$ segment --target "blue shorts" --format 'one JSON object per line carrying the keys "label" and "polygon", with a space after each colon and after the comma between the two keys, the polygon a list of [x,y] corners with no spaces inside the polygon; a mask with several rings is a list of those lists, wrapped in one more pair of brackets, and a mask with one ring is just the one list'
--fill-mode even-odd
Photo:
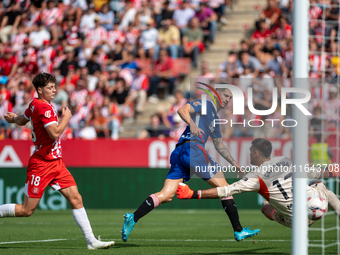
{"label": "blue shorts", "polygon": [[210,157],[210,156],[204,148],[202,144],[195,142],[188,142],[184,144],[177,147],[171,154],[170,158],[170,162],[171,166],[166,179],[179,179],[183,178],[183,182],[190,180],[190,179],[194,173],[200,178],[204,180],[209,180],[218,172],[219,166],[214,159]]}

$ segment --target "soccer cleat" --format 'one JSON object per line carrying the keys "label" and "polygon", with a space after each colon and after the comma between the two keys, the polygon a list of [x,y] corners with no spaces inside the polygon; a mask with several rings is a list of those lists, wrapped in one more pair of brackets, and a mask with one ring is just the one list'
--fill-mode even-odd
{"label": "soccer cleat", "polygon": [[128,240],[129,236],[129,235],[133,229],[136,222],[134,220],[134,214],[130,213],[126,213],[124,216],[124,222],[121,233],[122,239],[125,243]]}
{"label": "soccer cleat", "polygon": [[250,228],[248,227],[244,227],[246,228],[243,228],[241,232],[237,232],[237,231],[234,232],[234,236],[236,241],[241,241],[249,237],[252,237],[256,235],[260,232],[260,229],[250,230]]}
{"label": "soccer cleat", "polygon": [[99,240],[98,240],[95,242],[87,245],[87,249],[91,250],[102,249],[107,249],[115,244],[115,242],[113,241],[107,242],[103,242]]}

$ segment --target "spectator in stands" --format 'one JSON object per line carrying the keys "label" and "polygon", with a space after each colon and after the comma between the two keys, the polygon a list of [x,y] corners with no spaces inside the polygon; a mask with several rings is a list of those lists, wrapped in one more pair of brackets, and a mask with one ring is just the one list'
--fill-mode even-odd
{"label": "spectator in stands", "polygon": [[148,137],[153,138],[164,139],[167,135],[168,137],[168,132],[166,127],[162,125],[161,124],[159,116],[156,114],[154,115],[152,115],[150,119],[150,126],[148,127],[144,130],[142,130],[139,136],[139,139],[144,139]]}
{"label": "spectator in stands", "polygon": [[38,59],[41,58],[42,55],[45,55],[48,63],[52,63],[54,59],[56,56],[56,52],[54,48],[55,47],[50,46],[50,41],[48,40],[44,40],[43,42],[43,46],[39,49],[37,55]]}
{"label": "spectator in stands", "polygon": [[63,2],[66,8],[66,11],[64,12],[65,16],[69,19],[75,20],[76,25],[78,26],[80,23],[83,11],[85,12],[88,8],[86,0],[64,0]]}
{"label": "spectator in stands", "polygon": [[229,51],[227,60],[219,65],[218,67],[218,71],[217,71],[219,79],[220,78],[224,78],[233,77],[237,72],[236,64],[238,57],[237,53],[233,51]]}
{"label": "spectator in stands", "polygon": [[44,26],[48,29],[52,36],[52,43],[54,44],[58,42],[58,34],[57,27],[59,23],[60,25],[63,19],[63,13],[61,9],[60,9],[56,6],[56,2],[53,0],[48,0],[47,3],[47,9],[42,10],[42,14],[41,19]]}
{"label": "spectator in stands", "polygon": [[125,33],[125,38],[126,43],[125,46],[128,51],[129,52],[133,52],[131,53],[137,54],[137,48],[138,40],[140,36],[140,31],[139,29],[135,27],[133,23],[129,23],[128,29]]}
{"label": "spectator in stands", "polygon": [[151,8],[149,6],[149,2],[145,0],[144,0],[141,2],[141,6],[138,12],[136,13],[134,22],[140,31],[147,29],[147,24],[149,20],[153,18],[153,12]]}
{"label": "spectator in stands", "polygon": [[11,49],[9,48],[7,48],[4,52],[4,54],[2,58],[0,58],[0,74],[1,74],[9,79],[14,75],[17,69],[18,65],[17,59],[16,58],[13,54]]}
{"label": "spectator in stands", "polygon": [[67,106],[68,105],[68,101],[69,97],[67,92],[63,89],[61,87],[59,83],[56,83],[56,91],[54,99],[53,98],[52,103],[56,104],[58,106],[56,107],[58,111]]}
{"label": "spectator in stands", "polygon": [[331,86],[329,90],[329,96],[328,100],[325,100],[323,108],[324,109],[327,120],[328,121],[336,121],[338,124],[339,118],[340,104],[340,100],[338,94],[338,88],[335,86]]}
{"label": "spectator in stands", "polygon": [[[9,112],[13,112],[13,107],[11,102],[7,100],[5,100],[3,96],[0,95],[0,139],[2,139],[7,136],[7,130],[10,126],[10,124],[4,119],[4,115],[8,113]],[[0,85],[0,86],[4,86],[2,85]]]}
{"label": "spectator in stands", "polygon": [[[271,96],[272,95],[272,91],[275,86],[274,80],[264,69],[260,69],[259,71],[259,75],[258,77],[253,79],[253,93],[254,97],[261,98],[263,99],[265,91],[266,91],[270,94],[267,95]],[[266,98],[267,102],[268,104],[268,100]],[[259,108],[254,107],[257,109]]]}
{"label": "spectator in stands", "polygon": [[292,38],[292,29],[290,25],[289,25],[286,17],[282,15],[279,18],[279,25],[275,25],[272,30],[273,32],[273,37],[279,40],[289,39]]}
{"label": "spectator in stands", "polygon": [[280,52],[280,50],[276,48],[274,48],[272,52],[273,58],[267,63],[267,67],[270,72],[270,75],[273,77],[282,77],[284,73],[287,77],[288,71],[282,58]]}
{"label": "spectator in stands", "polygon": [[22,14],[22,21],[25,26],[25,32],[27,33],[31,33],[31,32],[36,30],[37,28],[37,23],[40,19],[40,13],[36,6],[33,4],[31,4],[27,12]]}
{"label": "spectator in stands", "polygon": [[132,102],[134,102],[134,119],[136,120],[137,116],[141,113],[147,97],[147,92],[149,88],[149,82],[148,78],[144,73],[143,75],[142,70],[140,67],[136,67],[136,77],[130,86],[129,95],[127,99],[129,105]]}
{"label": "spectator in stands", "polygon": [[131,103],[126,100],[129,92],[126,86],[126,81],[122,78],[118,77],[120,78],[117,78],[113,93],[110,96],[110,97],[113,102],[118,104],[118,111],[122,117],[123,118],[130,118],[131,116],[131,111],[129,103]]}
{"label": "spectator in stands", "polygon": [[284,15],[287,19],[288,24],[292,26],[293,24],[293,9],[294,5],[293,0],[288,0],[288,4],[287,6],[282,8],[281,11],[282,9],[282,15]]}
{"label": "spectator in stands", "polygon": [[255,23],[256,27],[256,31],[253,34],[251,39],[254,44],[264,44],[265,40],[265,39],[267,36],[271,36],[271,32],[269,28],[269,26],[263,18]]}
{"label": "spectator in stands", "polygon": [[225,25],[229,22],[225,19],[224,15],[225,13],[225,8],[227,8],[229,7],[229,12],[230,10],[230,6],[227,5],[227,7],[225,5],[228,0],[213,0],[208,2],[209,7],[212,9],[217,16],[219,21],[223,24]]}
{"label": "spectator in stands", "polygon": [[98,106],[94,106],[91,110],[91,112],[89,116],[88,115],[87,125],[89,126],[93,126],[96,132],[96,137],[98,138],[109,137],[109,133],[107,119],[101,114],[100,109]]}
{"label": "spectator in stands", "polygon": [[25,32],[25,25],[21,22],[18,27],[18,32],[15,34],[13,34],[11,39],[12,49],[15,53],[16,52],[23,49],[23,42],[28,36]]}
{"label": "spectator in stands", "polygon": [[201,78],[203,83],[204,81],[205,80],[209,80],[209,84],[212,81],[214,81],[216,77],[213,73],[210,72],[209,67],[209,63],[206,61],[202,61],[201,64],[201,74],[197,77],[199,81]]}
{"label": "spectator in stands", "polygon": [[150,85],[151,95],[149,98],[149,102],[153,103],[157,103],[159,101],[157,93],[157,89],[158,85],[161,81],[166,81],[169,85],[169,94],[172,95],[174,90],[176,75],[174,72],[173,60],[169,57],[167,51],[162,49],[159,53],[159,58],[155,63],[154,68],[153,68],[155,72],[154,73],[150,80]]}
{"label": "spectator in stands", "polygon": [[215,36],[217,28],[217,16],[215,12],[207,6],[207,2],[200,2],[199,7],[200,8],[196,11],[195,15],[199,20],[201,28],[204,30],[208,29],[210,33],[209,35],[209,39],[210,43],[213,43],[214,41]]}
{"label": "spectator in stands", "polygon": [[96,6],[92,3],[88,5],[90,6],[89,7],[86,13],[82,16],[79,27],[80,27],[82,33],[86,34],[87,32],[87,30],[92,29],[95,27],[95,18],[98,16],[94,9],[95,7]]}
{"label": "spectator in stands", "polygon": [[79,31],[79,27],[75,25],[75,24],[74,20],[70,19],[67,22],[67,28],[64,32],[64,38],[66,38],[68,44],[75,48],[78,48],[81,44],[82,41],[80,40],[83,36]]}
{"label": "spectator in stands", "polygon": [[261,68],[261,64],[257,58],[250,55],[249,52],[245,51],[243,51],[239,53],[239,55],[240,59],[236,62],[238,72],[241,74],[243,73],[243,66],[248,65],[249,65],[250,68],[252,73],[253,73],[253,77],[257,77],[258,73],[259,75],[259,71]]}
{"label": "spectator in stands", "polygon": [[10,36],[16,33],[17,29],[22,17],[19,3],[16,3],[16,1],[11,1],[9,7],[8,7],[6,12],[2,18],[0,25],[0,39],[3,43],[7,43],[9,40],[9,36]]}
{"label": "spectator in stands", "polygon": [[265,19],[267,23],[271,26],[272,26],[278,23],[278,19],[281,14],[281,10],[277,5],[277,1],[275,0],[267,0],[267,5],[265,9],[263,9],[260,15],[261,19]]}
{"label": "spectator in stands", "polygon": [[176,26],[172,25],[172,23],[171,19],[167,19],[162,21],[162,26],[159,30],[158,43],[156,46],[155,51],[155,55],[158,56],[160,48],[161,49],[166,49],[169,53],[170,51],[170,56],[175,60],[178,56],[180,45],[180,32],[178,28]]}
{"label": "spectator in stands", "polygon": [[29,36],[29,38],[31,46],[32,46],[37,49],[41,47],[43,45],[43,41],[46,40],[50,40],[51,38],[50,34],[46,29],[44,25],[43,25],[41,21],[38,21],[36,30],[32,31]]}
{"label": "spectator in stands", "polygon": [[22,53],[23,59],[23,63],[22,61],[19,65],[20,68],[23,68],[23,72],[28,75],[30,76],[35,75],[38,73],[38,67],[36,63],[30,60],[30,56],[29,56],[27,51],[23,51]]}
{"label": "spectator in stands", "polygon": [[31,97],[30,92],[26,91],[23,96],[23,100],[22,104],[16,104],[15,109],[14,107],[14,111],[17,115],[21,115],[25,113],[25,111],[28,107],[31,101]]}
{"label": "spectator in stands", "polygon": [[192,60],[192,67],[197,68],[199,52],[204,50],[204,45],[202,41],[203,39],[203,33],[199,26],[199,20],[195,17],[191,19],[189,26],[184,33],[182,41],[183,41],[184,55],[186,56],[190,56]]}
{"label": "spectator in stands", "polygon": [[96,51],[94,51],[90,60],[88,60],[86,66],[88,70],[90,76],[91,75],[99,75],[99,73],[97,73],[101,71],[101,67],[98,63],[98,52]]}
{"label": "spectator in stands", "polygon": [[161,26],[161,22],[168,19],[173,20],[173,16],[174,12],[171,8],[170,10],[170,2],[169,0],[165,0],[163,4],[163,8],[162,8],[160,13],[158,17],[157,15],[157,27],[159,27]]}
{"label": "spectator in stands", "polygon": [[124,13],[121,18],[120,22],[119,29],[123,31],[126,31],[128,28],[129,23],[133,23],[135,20],[135,18],[137,10],[134,8],[133,7],[132,2],[129,0],[125,0],[125,8]]}
{"label": "spectator in stands", "polygon": [[75,72],[75,68],[73,65],[69,65],[68,68],[68,72],[66,77],[63,77],[63,78],[60,83],[60,86],[68,92],[70,93],[74,91],[76,87],[77,82],[80,78],[80,76]]}
{"label": "spectator in stands", "polygon": [[139,56],[143,59],[147,56],[151,58],[154,58],[154,50],[157,44],[158,36],[158,31],[157,29],[153,27],[154,23],[153,19],[150,19],[147,23],[147,29],[143,30],[141,34],[139,44],[140,42],[140,47],[138,51]]}
{"label": "spectator in stands", "polygon": [[114,18],[115,20],[114,13],[111,11],[110,11],[108,3],[106,3],[102,5],[101,12],[99,12],[100,21],[100,25],[106,29],[108,31],[113,30]]}
{"label": "spectator in stands", "polygon": [[252,87],[253,81],[253,72],[252,74],[250,66],[249,64],[245,64],[244,66],[243,64],[243,72],[240,76],[239,81],[239,85],[242,90],[246,95],[249,87]]}
{"label": "spectator in stands", "polygon": [[60,65],[60,67],[61,75],[66,76],[68,72],[69,66],[72,65],[77,72],[78,68],[78,63],[75,61],[74,56],[74,48],[71,46],[66,46],[65,49],[66,57],[65,61],[64,59]]}
{"label": "spectator in stands", "polygon": [[189,8],[189,4],[187,0],[183,0],[181,4],[180,3],[180,8],[175,10],[173,14],[173,19],[174,25],[176,25],[180,30],[182,35],[185,31],[188,25],[190,20],[194,17],[195,13],[195,12],[190,6]]}
{"label": "spectator in stands", "polygon": [[103,104],[100,110],[102,117],[103,115],[106,119],[108,124],[108,130],[109,128],[111,134],[110,136],[113,140],[117,140],[118,138],[119,129],[120,123],[119,119],[118,108],[117,104],[110,101],[110,97],[109,96],[105,96],[103,100]]}
{"label": "spectator in stands", "polygon": [[137,61],[135,59],[135,55],[131,52],[130,52],[126,55],[128,56],[126,62],[121,64],[122,65],[119,65],[121,69],[127,68],[128,69],[133,73],[135,73],[138,66]]}
{"label": "spectator in stands", "polygon": [[[175,102],[174,102],[169,110],[166,115],[167,120],[169,121],[172,126],[176,125],[176,118],[178,114],[177,111],[183,106],[187,103],[187,99],[184,97],[184,93],[180,90],[177,90],[176,88],[176,91],[174,93]],[[183,121],[180,122],[182,123],[180,126],[185,128],[186,127],[186,123]]]}
{"label": "spectator in stands", "polygon": [[102,26],[100,24],[100,18],[101,17],[97,16],[94,18],[95,26],[93,29],[89,29],[87,30],[86,39],[88,39],[90,43],[90,46],[94,49],[98,46],[103,44],[107,39],[107,33],[106,29]]}

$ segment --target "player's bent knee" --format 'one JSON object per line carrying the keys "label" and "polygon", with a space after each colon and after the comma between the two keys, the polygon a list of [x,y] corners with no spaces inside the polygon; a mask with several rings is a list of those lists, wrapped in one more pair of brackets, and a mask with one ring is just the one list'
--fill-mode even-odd
{"label": "player's bent knee", "polygon": [[70,201],[71,206],[74,208],[82,208],[83,206],[82,196],[79,193],[73,197],[72,198]]}
{"label": "player's bent knee", "polygon": [[32,215],[35,211],[36,208],[32,209],[28,209],[24,208],[18,213],[19,214],[15,216],[20,217],[28,217]]}

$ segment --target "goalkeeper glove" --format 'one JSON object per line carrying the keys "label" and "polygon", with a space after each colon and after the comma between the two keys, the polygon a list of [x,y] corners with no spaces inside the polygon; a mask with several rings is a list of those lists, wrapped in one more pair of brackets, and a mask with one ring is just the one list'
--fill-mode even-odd
{"label": "goalkeeper glove", "polygon": [[180,199],[200,199],[201,197],[201,191],[199,190],[195,191],[191,190],[189,186],[183,183],[179,183],[176,193],[177,193],[177,197]]}

